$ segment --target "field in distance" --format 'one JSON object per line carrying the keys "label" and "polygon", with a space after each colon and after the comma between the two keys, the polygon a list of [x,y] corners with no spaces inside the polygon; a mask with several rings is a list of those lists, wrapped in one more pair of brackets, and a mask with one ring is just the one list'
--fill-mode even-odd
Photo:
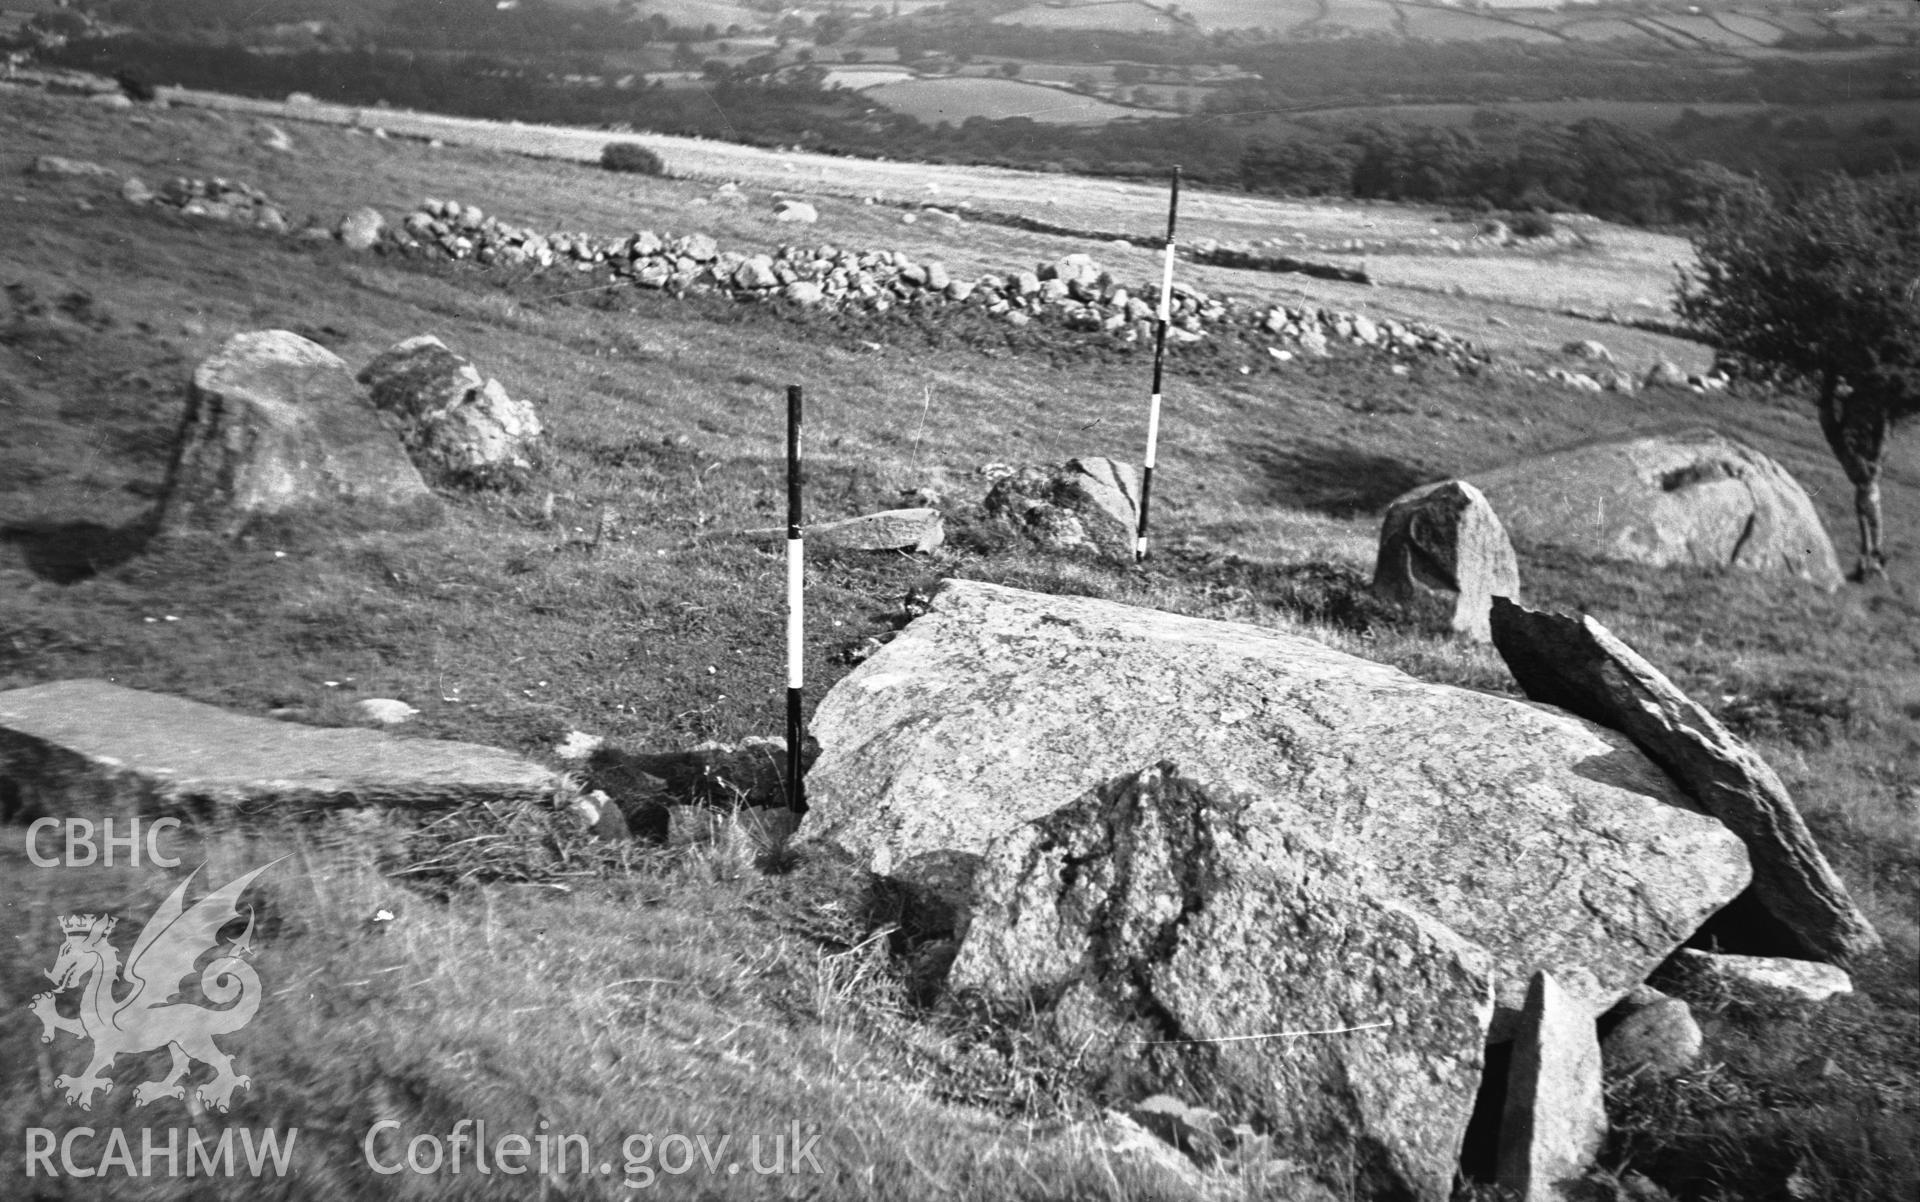
{"label": "field in distance", "polygon": [[1785,3],[1773,0],[1709,0],[1702,4],[1551,4],[1535,0],[1488,0],[1470,5],[1417,0],[1194,0],[1179,4],[1157,4],[1142,0],[1097,0],[1091,3],[1041,3],[995,15],[996,23],[1056,29],[1142,31],[1254,32],[1273,40],[1311,40],[1357,36],[1391,37],[1443,41],[1513,40],[1526,42],[1609,41],[1738,55],[1763,52],[1787,42],[1805,43],[1863,35],[1895,43],[1920,30],[1920,10],[1895,0],[1839,7],[1810,0]]}
{"label": "field in distance", "polygon": [[944,121],[958,124],[973,116],[995,120],[1022,116],[1043,123],[1098,124],[1121,117],[1154,117],[1170,115],[1163,111],[1127,107],[1055,87],[1009,79],[963,78],[910,79],[886,83],[863,90],[868,98],[930,125]]}

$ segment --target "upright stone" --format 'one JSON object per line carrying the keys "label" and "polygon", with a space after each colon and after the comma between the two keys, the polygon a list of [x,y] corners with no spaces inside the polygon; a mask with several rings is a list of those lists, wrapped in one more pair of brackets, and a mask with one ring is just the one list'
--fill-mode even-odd
{"label": "upright stone", "polygon": [[1513,1051],[1501,1128],[1498,1170],[1498,1184],[1521,1202],[1561,1202],[1571,1196],[1564,1189],[1590,1166],[1608,1132],[1603,1100],[1602,1058],[1592,1013],[1565,994],[1551,974],[1543,971],[1532,976]]}
{"label": "upright stone", "polygon": [[1044,818],[1011,830],[988,846],[978,880],[978,900],[949,980],[953,988],[1013,1011],[1039,1011],[1060,1046],[1073,1048],[1083,1070],[1141,1091],[1167,1091],[1271,1134],[1278,1154],[1321,1163],[1346,1161],[1360,1195],[1446,1200],[1479,1083],[1492,1001],[1487,953],[1379,889],[1363,863],[1322,846],[1254,797],[1188,780],[1164,763],[1108,783]]}
{"label": "upright stone", "polygon": [[991,516],[1008,524],[1048,550],[1089,551],[1108,558],[1131,561],[1137,529],[1140,486],[1137,468],[1099,456],[1056,464],[1024,466],[997,481],[984,500],[984,510]]}
{"label": "upright stone", "polygon": [[374,806],[447,809],[470,801],[537,801],[551,796],[559,778],[550,770],[495,748],[458,742],[400,737],[364,728],[319,728],[249,716],[177,697],[128,689],[99,680],[65,680],[0,693],[0,820],[77,816],[94,818],[143,814],[214,816],[234,813]]}
{"label": "upright stone", "polygon": [[424,335],[402,341],[370,361],[356,378],[368,388],[373,405],[399,420],[407,447],[415,459],[447,483],[481,485],[522,478],[531,470],[544,429],[531,403],[511,397],[496,379],[485,378],[471,361],[451,351],[436,336]]}
{"label": "upright stone", "polygon": [[330,508],[345,505],[432,512],[436,502],[395,435],[381,421],[344,362],[324,348],[286,330],[239,333],[196,369],[189,388],[187,413],[161,502],[158,525],[162,534],[206,526],[232,536],[252,518],[306,508]]}
{"label": "upright stone", "polygon": [[1465,481],[1451,480],[1419,488],[1398,498],[1388,508],[1382,527],[1372,590],[1380,598],[1403,609],[1431,631],[1461,634],[1477,642],[1490,642],[1489,613],[1494,596],[1519,599],[1518,560],[1504,528],[1481,492]]}
{"label": "upright stone", "polygon": [[1496,601],[1491,615],[1494,643],[1526,695],[1624,733],[1704,807],[1744,841],[1753,864],[1753,896],[1796,945],[1778,950],[1842,963],[1879,945],[1878,935],[1852,902],[1845,885],[1829,866],[1780,779],[1756,753],[1658,670],[1590,616],[1574,619]]}

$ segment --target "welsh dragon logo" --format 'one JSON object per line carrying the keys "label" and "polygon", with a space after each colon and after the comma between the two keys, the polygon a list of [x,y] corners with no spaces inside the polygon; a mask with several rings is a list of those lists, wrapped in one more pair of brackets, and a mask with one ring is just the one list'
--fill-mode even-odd
{"label": "welsh dragon logo", "polygon": [[[58,1031],[93,1041],[93,1059],[79,1076],[61,1075],[54,1080],[68,1101],[90,1111],[95,1093],[110,1093],[113,1087],[105,1075],[117,1057],[167,1048],[172,1064],[163,1078],[138,1085],[133,1095],[138,1106],[164,1098],[185,1099],[184,1078],[195,1060],[213,1068],[214,1078],[198,1087],[197,1096],[206,1105],[225,1113],[235,1089],[250,1086],[251,1077],[236,1074],[231,1060],[212,1040],[245,1027],[258,1008],[262,983],[245,957],[252,952],[253,914],[249,907],[245,929],[234,941],[218,942],[220,929],[239,918],[237,899],[270,864],[259,867],[185,908],[184,897],[198,870],[188,876],[155,910],[135,942],[124,969],[109,938],[118,921],[109,915],[70,915],[59,919],[65,939],[49,976],[54,990],[36,995],[28,1008],[43,1023],[42,1043],[51,1042]],[[200,991],[211,1006],[180,1000],[181,984],[208,951],[219,953],[200,971]],[[69,1019],[56,1012],[57,995],[82,987],[78,1016]],[[114,997],[123,977],[126,992]]]}

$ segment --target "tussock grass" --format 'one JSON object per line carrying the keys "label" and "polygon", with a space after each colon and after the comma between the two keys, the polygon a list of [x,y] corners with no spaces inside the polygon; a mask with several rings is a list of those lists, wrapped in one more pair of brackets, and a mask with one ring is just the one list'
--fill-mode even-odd
{"label": "tussock grass", "polygon": [[1891,1199],[1910,1195],[1920,1178],[1920,1157],[1912,1140],[1913,1078],[1892,1066],[1911,1063],[1920,1039],[1911,1023],[1894,1021],[1869,994],[1845,995],[1819,1007],[1740,1000],[1712,988],[1666,981],[1691,1003],[1706,1036],[1710,1057],[1700,1068],[1669,1081],[1634,1079],[1609,1081],[1609,1114],[1616,1117],[1609,1153],[1683,1198],[1814,1197],[1841,1199]]}
{"label": "tussock grass", "polygon": [[[383,872],[393,831],[359,815],[316,829],[199,833],[203,889],[283,854],[249,898],[259,909],[257,964],[268,998],[250,1027],[227,1040],[253,1082],[224,1117],[165,1102],[134,1111],[130,1085],[164,1065],[164,1057],[119,1066],[115,1086],[85,1119],[97,1129],[190,1125],[212,1139],[223,1127],[298,1129],[295,1179],[116,1182],[117,1197],[426,1197],[631,1197],[634,1182],[698,1198],[821,1197],[1098,1198],[1197,1196],[1091,1134],[1089,1104],[1044,1085],[1036,1049],[998,1050],[979,1031],[915,1023],[886,941],[892,928],[867,929],[844,872],[804,871],[773,877],[713,870],[724,850],[653,856],[617,877],[566,889],[474,884],[434,901]],[[492,1134],[580,1134],[614,1173],[554,1172],[531,1180],[466,1176],[375,1175],[366,1164],[367,1131],[381,1119],[399,1122],[398,1138],[376,1137],[375,1156],[391,1165],[416,1135],[446,1139],[461,1119],[484,1121]],[[34,969],[53,958],[59,914],[85,908],[143,915],[163,888],[150,874],[32,869],[8,842],[5,903],[23,952],[0,969],[8,995],[26,996]],[[9,1179],[18,1181],[25,1127],[67,1117],[56,1094],[30,1070],[12,1077],[0,1102]],[[719,1173],[664,1174],[634,1135],[660,1142],[676,1134],[730,1144]],[[15,1023],[0,1038],[7,1063],[65,1072],[78,1053],[68,1038],[37,1053],[37,1031]],[[770,1164],[778,1141],[789,1159],[817,1133],[814,1155],[779,1176],[726,1175],[724,1164],[755,1146]],[[990,1093],[1031,1121],[1014,1123],[980,1108]],[[83,1162],[100,1154],[90,1141],[77,1146]]]}

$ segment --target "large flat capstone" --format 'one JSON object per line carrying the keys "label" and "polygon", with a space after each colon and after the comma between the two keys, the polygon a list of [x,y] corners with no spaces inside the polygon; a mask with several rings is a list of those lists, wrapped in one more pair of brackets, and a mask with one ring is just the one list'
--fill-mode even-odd
{"label": "large flat capstone", "polygon": [[800,837],[838,844],[878,872],[965,909],[982,855],[995,839],[1161,758],[1276,810],[1281,824],[1363,864],[1384,891],[1493,953],[1497,1033],[1517,1013],[1532,974],[1545,968],[1595,1015],[1612,1004],[1744,887],[1751,875],[1744,846],[1621,735],[1551,708],[1419,681],[1395,669],[1264,627],[1196,619],[1081,597],[1040,595],[971,581],[947,581],[930,609],[823,698],[812,728],[823,752],[807,777],[810,807]]}
{"label": "large flat capstone", "polygon": [[551,770],[493,747],[451,741],[403,738],[368,729],[312,727],[248,716],[177,697],[130,689],[97,680],[69,680],[0,692],[0,817],[87,816],[138,813],[264,812],[293,808],[372,806],[443,809],[472,801],[532,799],[550,795],[558,778]]}

